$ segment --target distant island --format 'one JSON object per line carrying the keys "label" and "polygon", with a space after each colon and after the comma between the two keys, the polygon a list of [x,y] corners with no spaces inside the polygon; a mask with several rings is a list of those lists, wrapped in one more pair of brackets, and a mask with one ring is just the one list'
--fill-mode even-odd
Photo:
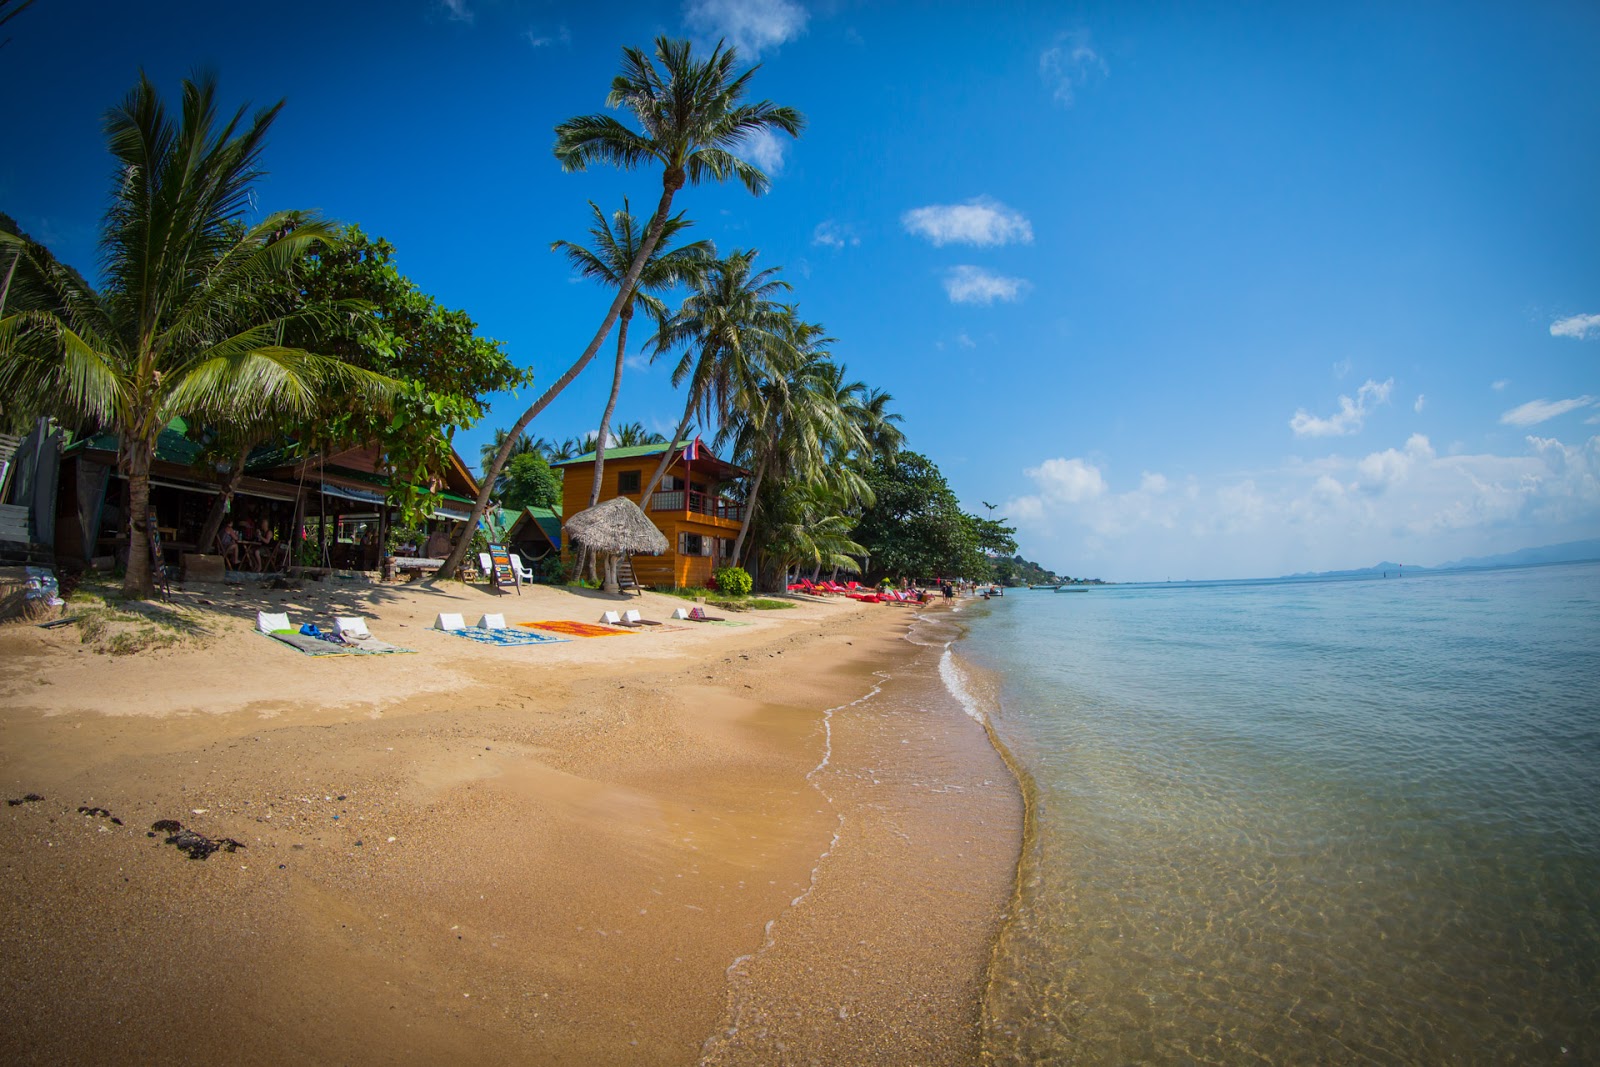
{"label": "distant island", "polygon": [[1297,573],[1284,577],[1293,578],[1327,578],[1369,575],[1382,573],[1423,572],[1490,568],[1600,560],[1600,538],[1531,548],[1490,556],[1466,558],[1429,567],[1415,564],[1403,564],[1385,561],[1368,567],[1353,569]]}

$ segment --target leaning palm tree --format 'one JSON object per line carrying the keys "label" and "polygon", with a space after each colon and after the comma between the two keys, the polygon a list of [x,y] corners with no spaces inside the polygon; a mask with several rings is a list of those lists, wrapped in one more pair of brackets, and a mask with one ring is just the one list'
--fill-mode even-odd
{"label": "leaning palm tree", "polygon": [[[751,104],[742,102],[757,66],[736,74],[737,50],[719,43],[707,60],[695,59],[688,41],[657,38],[654,60],[637,48],[624,49],[622,70],[613,80],[606,105],[631,111],[640,128],[636,131],[606,115],[579,116],[557,125],[555,155],[566,171],[583,171],[593,164],[607,163],[626,169],[659,162],[663,167],[663,192],[640,245],[599,329],[582,354],[521,416],[511,432],[521,432],[591,361],[620,315],[671,214],[672,198],[685,185],[737,177],[754,196],[762,194],[770,183],[766,173],[737,154],[751,139],[777,130],[797,137],[805,122],[798,111],[766,101]],[[485,484],[463,529],[474,530],[488,500],[490,487],[507,458],[503,449],[485,471]],[[461,537],[438,574],[443,578],[453,575],[467,552],[467,537]]]}
{"label": "leaning palm tree", "polygon": [[771,298],[791,287],[777,277],[777,267],[753,272],[757,251],[736,251],[716,262],[700,278],[675,315],[664,324],[653,341],[656,356],[676,348],[685,349],[670,378],[674,387],[688,383],[684,414],[640,499],[648,501],[660,482],[697,413],[705,424],[726,422],[737,399],[759,375],[772,349],[782,342],[778,332],[784,322],[787,310]]}
{"label": "leaning palm tree", "polygon": [[[32,265],[53,291],[49,306],[0,318],[0,394],[48,396],[61,413],[111,429],[119,438],[119,466],[129,485],[129,553],[123,591],[132,598],[152,595],[148,518],[150,472],[158,436],[172,418],[187,415],[222,422],[244,413],[308,411],[320,388],[336,378],[378,398],[394,383],[284,343],[285,332],[302,322],[328,322],[332,309],[303,306],[295,276],[315,247],[337,243],[336,227],[284,211],[247,225],[244,218],[269,128],[283,102],[245,119],[245,109],[220,122],[213,77],[184,81],[182,117],[174,124],[150,81],[142,76],[123,102],[107,114],[104,129],[119,168],[101,239],[103,289],[97,294],[73,283],[64,270]],[[7,234],[0,237],[14,249],[21,244]]]}
{"label": "leaning palm tree", "polygon": [[[625,365],[626,347],[631,318],[640,305],[659,322],[668,317],[665,305],[654,294],[698,276],[714,256],[714,247],[706,240],[668,250],[669,241],[690,224],[681,213],[667,220],[661,229],[659,243],[642,268],[618,319],[616,352],[611,389],[596,435],[594,471],[589,507],[598,503],[606,451],[611,437],[610,425],[618,400]],[[596,223],[590,230],[592,249],[559,239],[551,244],[552,250],[562,250],[581,276],[612,287],[620,287],[631,267],[645,236],[633,217],[626,197],[622,210],[609,217],[591,200],[589,205]]]}

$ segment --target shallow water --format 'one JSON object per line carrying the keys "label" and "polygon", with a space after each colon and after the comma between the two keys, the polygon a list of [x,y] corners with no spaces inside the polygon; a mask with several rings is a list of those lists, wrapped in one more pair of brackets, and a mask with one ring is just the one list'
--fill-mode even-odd
{"label": "shallow water", "polygon": [[964,614],[972,633],[955,647],[961,658],[1001,678],[992,724],[1028,779],[1034,807],[1017,904],[997,947],[985,1012],[985,1054],[996,1062],[1586,1062],[1600,1055],[1600,565],[1587,564],[1373,580],[1115,587],[1074,594],[1022,591]]}

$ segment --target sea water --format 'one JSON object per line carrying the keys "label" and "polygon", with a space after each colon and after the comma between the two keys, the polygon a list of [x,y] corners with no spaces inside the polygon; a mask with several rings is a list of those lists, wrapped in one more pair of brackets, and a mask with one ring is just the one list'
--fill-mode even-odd
{"label": "sea water", "polygon": [[983,1035],[986,1058],[997,1063],[1417,1063],[1600,1062],[1600,563],[1353,580],[1120,586],[1068,593],[1020,590],[961,612],[969,632],[953,649],[973,677],[993,679],[987,718],[1021,775],[1031,806],[1017,893],[991,963]]}

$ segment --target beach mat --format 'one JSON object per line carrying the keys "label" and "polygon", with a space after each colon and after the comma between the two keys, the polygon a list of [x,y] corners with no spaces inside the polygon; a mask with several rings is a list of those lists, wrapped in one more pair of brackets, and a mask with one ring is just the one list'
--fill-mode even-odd
{"label": "beach mat", "polygon": [[565,638],[514,630],[488,629],[476,627],[466,627],[459,629],[440,631],[469,639],[481,643],[505,646],[518,646],[565,642]]}
{"label": "beach mat", "polygon": [[415,654],[415,650],[401,647],[380,640],[370,636],[359,639],[347,634],[341,637],[342,643],[347,646],[365,654]]}
{"label": "beach mat", "polygon": [[518,622],[518,626],[536,628],[577,637],[597,637],[627,634],[634,631],[624,628],[567,620],[544,620],[546,621]]}
{"label": "beach mat", "polygon": [[347,647],[291,630],[263,633],[264,636],[292,647],[305,654],[313,656],[349,656],[365,654],[356,649]]}

